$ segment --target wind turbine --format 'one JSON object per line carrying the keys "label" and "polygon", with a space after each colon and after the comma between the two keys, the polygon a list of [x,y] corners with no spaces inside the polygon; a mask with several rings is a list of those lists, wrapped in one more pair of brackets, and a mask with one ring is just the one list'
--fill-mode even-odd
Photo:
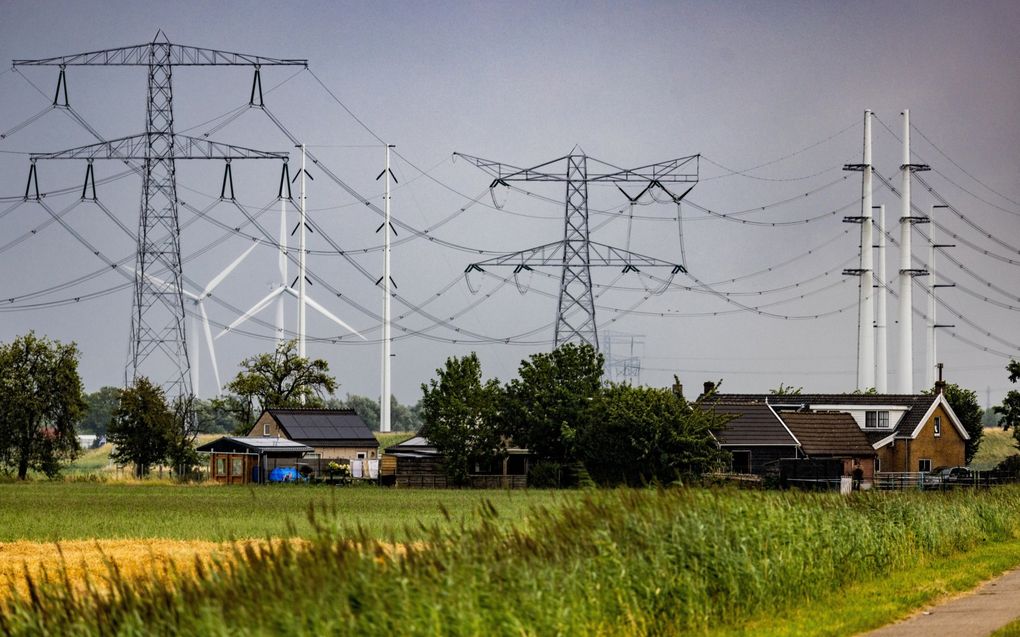
{"label": "wind turbine", "polygon": [[[216,391],[218,395],[222,390],[215,351],[214,341],[207,313],[204,304],[204,300],[210,297],[217,286],[257,247],[260,243],[256,241],[245,251],[218,274],[212,278],[201,292],[196,294],[182,288],[181,293],[196,306],[201,317],[203,330],[208,349],[216,385]],[[193,391],[197,397],[200,389],[199,362],[199,339],[193,336],[191,340],[191,349],[190,356],[193,362],[190,366]],[[196,336],[198,332],[197,318],[193,312],[191,320],[191,334]],[[158,285],[169,285],[159,278],[149,274],[145,274],[145,278]]]}
{"label": "wind turbine", "polygon": [[[283,295],[289,295],[298,300],[299,317],[298,322],[299,355],[304,356],[305,326],[305,305],[309,306],[339,326],[365,340],[363,335],[310,297],[305,290],[307,279],[305,272],[305,231],[307,227],[305,220],[305,177],[307,173],[305,169],[304,145],[301,145],[302,155],[300,206],[300,221],[295,230],[301,229],[300,242],[299,275],[294,281],[288,284],[287,279],[287,260],[286,205],[281,193],[281,210],[278,266],[281,274],[281,284],[255,304],[246,312],[236,319],[216,336],[216,340],[249,319],[276,300],[278,300],[276,316],[276,328],[278,341],[282,341],[284,331],[283,320]],[[294,289],[294,284],[300,284],[298,290]]]}

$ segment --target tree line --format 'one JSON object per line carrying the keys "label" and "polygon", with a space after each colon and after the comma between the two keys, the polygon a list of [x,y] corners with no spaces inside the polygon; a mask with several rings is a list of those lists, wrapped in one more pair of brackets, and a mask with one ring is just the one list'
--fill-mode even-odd
{"label": "tree line", "polygon": [[[446,457],[445,467],[453,483],[466,483],[470,474],[495,467],[512,447],[527,448],[533,456],[530,483],[536,486],[572,485],[592,481],[602,484],[641,484],[654,481],[667,482],[727,465],[727,454],[717,447],[711,431],[725,424],[712,410],[703,408],[706,397],[687,400],[678,381],[670,388],[655,388],[603,382],[604,358],[591,346],[566,344],[548,353],[538,353],[521,362],[517,377],[502,385],[497,379],[484,380],[478,356],[450,357],[422,387],[422,399],[413,407],[392,402],[394,430],[419,431]],[[85,395],[78,372],[79,351],[75,343],[66,344],[30,333],[0,345],[0,472],[26,479],[30,471],[53,476],[78,454],[78,431],[103,435],[116,446],[111,457],[117,462],[134,464],[136,475],[144,476],[153,465],[167,465],[184,474],[198,462],[193,443],[199,432],[246,434],[264,408],[300,406],[355,409],[370,427],[378,428],[378,401],[357,395],[341,400],[333,395],[339,387],[325,360],[297,356],[295,341],[284,342],[274,351],[245,359],[225,395],[206,401],[190,396],[170,398],[147,378],[138,378],[126,389],[107,387]],[[949,384],[945,395],[972,436],[966,452],[969,461],[980,442],[982,414],[974,392]],[[993,411],[1004,429],[1012,428],[1020,445],[1020,391],[1011,390]],[[1020,361],[1010,361],[1006,368],[1011,382],[1020,382]],[[801,389],[781,386],[777,391],[794,392]]]}
{"label": "tree line", "polygon": [[670,388],[655,388],[603,382],[604,357],[589,345],[565,344],[549,353],[535,354],[521,362],[517,377],[506,384],[484,379],[477,354],[450,358],[435,372],[437,377],[422,385],[422,433],[444,458],[445,471],[455,484],[466,484],[471,474],[497,465],[512,447],[527,448],[533,459],[529,475],[530,486],[570,486],[588,483],[637,485],[655,482],[667,483],[727,466],[729,454],[718,447],[711,431],[724,425],[725,418],[702,406],[708,395],[688,402],[679,383]]}

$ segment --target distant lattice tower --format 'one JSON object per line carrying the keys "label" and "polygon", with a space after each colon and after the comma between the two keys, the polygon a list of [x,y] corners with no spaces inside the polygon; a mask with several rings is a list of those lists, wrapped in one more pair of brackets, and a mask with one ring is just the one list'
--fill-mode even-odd
{"label": "distant lattice tower", "polygon": [[[644,183],[644,188],[632,201],[655,187],[664,192],[677,204],[698,182],[699,154],[631,169],[622,169],[579,153],[572,154],[529,168],[520,168],[459,153],[455,153],[493,176],[490,188],[515,182],[562,182],[566,184],[566,191],[563,240],[503,255],[467,266],[466,272],[492,266],[512,266],[517,271],[542,266],[559,266],[561,273],[554,341],[556,346],[566,342],[588,343],[599,350],[599,343],[591,275],[591,266],[620,267],[626,272],[636,272],[643,268],[669,268],[672,275],[686,271],[683,265],[634,253],[627,250],[591,241],[589,230],[588,185],[592,183]],[[678,195],[669,191],[665,184],[688,184],[686,190]],[[589,164],[598,164],[608,170],[600,173],[589,173]],[[557,173],[553,166],[565,162],[565,170]]]}

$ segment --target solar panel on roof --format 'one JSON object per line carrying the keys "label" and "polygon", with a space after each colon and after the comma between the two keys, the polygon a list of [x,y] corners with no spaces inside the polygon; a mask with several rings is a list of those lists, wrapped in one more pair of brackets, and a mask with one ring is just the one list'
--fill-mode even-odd
{"label": "solar panel on roof", "polygon": [[375,445],[375,438],[371,431],[361,418],[354,411],[298,411],[270,410],[272,414],[292,439],[308,441],[325,440],[346,440],[355,441],[362,440]]}

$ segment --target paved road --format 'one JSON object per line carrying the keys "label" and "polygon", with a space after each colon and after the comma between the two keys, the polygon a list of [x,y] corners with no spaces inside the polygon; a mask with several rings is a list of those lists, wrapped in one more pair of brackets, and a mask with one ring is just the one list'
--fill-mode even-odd
{"label": "paved road", "polygon": [[972,592],[939,605],[929,607],[905,620],[865,634],[861,637],[986,637],[994,631],[1020,617],[1020,568],[1007,572],[998,578],[991,580]]}

